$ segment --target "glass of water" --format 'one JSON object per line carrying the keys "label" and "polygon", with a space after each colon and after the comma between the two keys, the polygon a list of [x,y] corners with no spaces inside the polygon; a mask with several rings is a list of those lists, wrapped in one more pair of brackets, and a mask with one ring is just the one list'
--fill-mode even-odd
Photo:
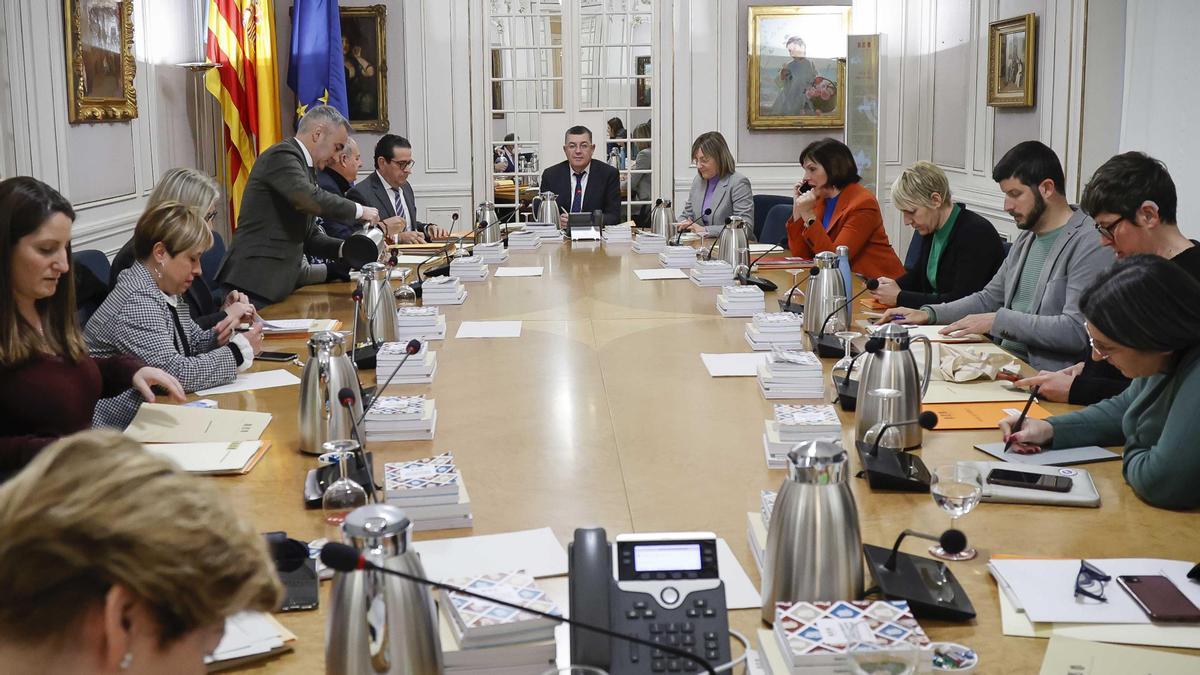
{"label": "glass of water", "polygon": [[396,268],[400,282],[394,293],[396,308],[407,307],[413,307],[417,306],[417,299],[415,291],[411,285],[407,281],[410,271],[408,268]]}
{"label": "glass of water", "polygon": [[[931,494],[936,504],[951,515],[951,528],[955,528],[956,520],[971,511],[979,502],[983,493],[981,472],[974,468],[958,464],[937,466],[932,473],[931,482]],[[943,560],[954,561],[970,560],[976,557],[977,552],[972,546],[956,553],[944,550],[939,544],[930,548],[930,554]]]}

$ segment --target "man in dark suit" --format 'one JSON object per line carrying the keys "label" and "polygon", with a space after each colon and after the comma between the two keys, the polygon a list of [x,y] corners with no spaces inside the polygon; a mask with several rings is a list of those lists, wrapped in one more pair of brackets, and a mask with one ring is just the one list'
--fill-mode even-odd
{"label": "man in dark suit", "polygon": [[585,126],[573,126],[567,130],[563,147],[566,157],[565,161],[547,168],[542,173],[540,185],[542,190],[555,193],[560,207],[564,212],[560,217],[559,227],[565,227],[568,213],[590,213],[596,210],[603,211],[605,224],[611,225],[620,222],[620,182],[618,170],[601,161],[592,159],[595,146],[592,141],[592,132]]}
{"label": "man in dark suit", "polygon": [[[361,155],[354,137],[349,137],[345,146],[341,152],[337,153],[317,176],[318,185],[323,189],[338,196],[345,197],[357,178],[358,171],[361,166]],[[345,239],[358,230],[357,223],[348,223],[323,217],[320,222],[327,235],[340,239]]]}
{"label": "man in dark suit", "polygon": [[409,180],[414,162],[412,158],[412,147],[409,141],[403,137],[392,134],[384,134],[376,144],[374,152],[375,172],[365,178],[347,192],[347,197],[357,202],[377,209],[384,223],[388,225],[390,231],[399,230],[399,242],[403,244],[423,243],[429,240],[444,238],[447,234],[444,229],[432,223],[423,223],[416,219],[415,196]]}
{"label": "man in dark suit", "polygon": [[299,285],[305,253],[326,258],[339,258],[342,241],[324,234],[315,223],[316,216],[345,221],[379,222],[377,210],[329,193],[319,187],[315,173],[346,145],[350,129],[349,123],[335,108],[322,105],[310,109],[301,120],[295,137],[273,145],[258,156],[244,190],[235,236],[216,278],[226,287],[245,292],[257,308],[284,300]]}

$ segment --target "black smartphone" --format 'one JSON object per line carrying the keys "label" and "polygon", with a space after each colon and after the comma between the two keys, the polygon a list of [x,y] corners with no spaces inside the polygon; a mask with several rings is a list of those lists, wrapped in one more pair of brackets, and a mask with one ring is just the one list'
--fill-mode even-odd
{"label": "black smartphone", "polygon": [[254,358],[258,360],[277,362],[289,362],[297,357],[297,353],[267,351],[263,351]]}
{"label": "black smartphone", "polygon": [[1200,622],[1200,609],[1167,577],[1160,575],[1124,575],[1117,577],[1118,584],[1131,596],[1153,622]]}
{"label": "black smartphone", "polygon": [[1005,469],[992,469],[985,480],[990,484],[1049,491],[1058,492],[1069,492],[1072,486],[1072,479],[1066,476],[1062,476],[1018,471]]}
{"label": "black smartphone", "polygon": [[319,580],[314,561],[309,555],[309,549],[306,543],[287,537],[286,533],[277,531],[263,534],[266,539],[280,579],[285,589],[285,597],[280,611],[289,611],[317,609],[319,602]]}

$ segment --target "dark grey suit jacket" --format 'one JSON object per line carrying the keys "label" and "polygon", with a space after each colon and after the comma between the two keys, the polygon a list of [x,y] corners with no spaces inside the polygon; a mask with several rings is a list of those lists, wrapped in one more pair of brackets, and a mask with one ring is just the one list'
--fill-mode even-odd
{"label": "dark grey suit jacket", "polygon": [[350,222],[355,220],[357,205],[353,202],[323,190],[317,183],[315,170],[307,166],[299,142],[292,138],[273,145],[260,155],[252,168],[243,196],[236,230],[231,245],[216,278],[223,284],[254,294],[274,303],[283,300],[295,289],[303,253],[326,258],[339,258],[342,241],[324,234],[314,223],[315,216]]}
{"label": "dark grey suit jacket", "polygon": [[[619,172],[611,166],[594,158],[590,164],[586,188],[583,195],[581,212],[588,213],[598,209],[604,211],[605,225],[612,225],[621,222],[621,206]],[[547,168],[543,172],[540,184],[542,190],[557,194],[557,202],[564,212],[569,212],[574,190],[574,182],[569,163],[565,160]]]}
{"label": "dark grey suit jacket", "polygon": [[[365,178],[359,181],[351,188],[346,193],[347,198],[364,205],[376,208],[379,212],[381,219],[397,216],[393,199],[393,193],[384,183],[376,171]],[[420,221],[416,217],[414,190],[407,181],[401,185],[401,191],[410,217],[412,230],[424,233],[427,224]]]}

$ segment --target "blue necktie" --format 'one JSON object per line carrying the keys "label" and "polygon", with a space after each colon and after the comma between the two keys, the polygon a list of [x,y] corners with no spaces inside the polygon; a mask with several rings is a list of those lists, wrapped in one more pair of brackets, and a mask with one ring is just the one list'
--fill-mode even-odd
{"label": "blue necktie", "polygon": [[582,180],[585,174],[581,172],[582,173],[575,173],[576,182],[573,199],[571,205],[570,212],[575,213],[581,212],[582,208],[583,189],[582,188]]}

